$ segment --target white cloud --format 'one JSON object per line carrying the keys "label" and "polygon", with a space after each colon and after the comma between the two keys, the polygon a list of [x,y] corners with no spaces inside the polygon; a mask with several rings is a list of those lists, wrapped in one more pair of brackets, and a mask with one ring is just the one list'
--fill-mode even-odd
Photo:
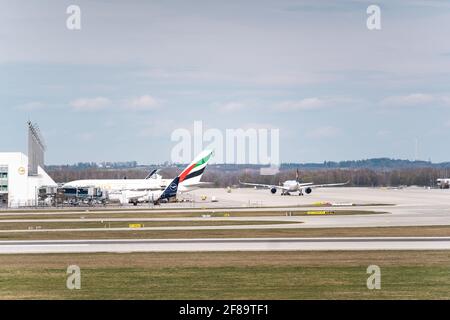
{"label": "white cloud", "polygon": [[137,138],[159,138],[157,139],[166,138],[170,138],[171,133],[176,129],[183,126],[179,123],[178,123],[173,120],[169,119],[163,122],[157,119],[153,118],[154,119],[143,119],[134,125],[139,129],[136,135]]}
{"label": "white cloud", "polygon": [[224,70],[221,68],[206,71],[198,70],[175,70],[171,68],[161,69],[150,69],[146,71],[137,73],[138,76],[165,83],[170,82],[178,82],[183,83],[187,82],[204,83],[229,83],[245,85],[255,85],[264,87],[301,85],[322,83],[336,80],[336,75],[323,72],[297,72],[275,71],[270,69],[262,70],[259,68],[255,71],[250,71],[244,72],[229,67]]}
{"label": "white cloud", "polygon": [[78,138],[83,141],[85,142],[89,142],[93,141],[93,140],[95,136],[93,133],[89,132],[86,132],[78,134]]}
{"label": "white cloud", "polygon": [[233,101],[217,105],[217,108],[219,111],[227,113],[228,112],[232,112],[239,111],[243,109],[247,106],[245,103],[236,101]]}
{"label": "white cloud", "polygon": [[34,102],[29,102],[22,105],[17,106],[16,108],[17,110],[26,111],[31,111],[40,110],[46,107],[47,106],[43,103],[36,101],[32,101]]}
{"label": "white cloud", "polygon": [[[97,111],[102,110],[112,105],[113,103],[110,99],[103,97],[98,97],[94,98],[81,98],[71,101],[70,105],[74,110],[79,111]],[[160,103],[153,97],[149,95],[143,95],[141,96],[123,100],[122,103],[123,109],[130,110],[138,111],[147,110],[152,110],[158,107]],[[118,105],[117,101],[115,104]]]}
{"label": "white cloud", "polygon": [[413,93],[413,94],[394,96],[387,97],[381,100],[380,104],[385,107],[414,107],[421,106],[432,107],[436,106],[445,107],[450,107],[450,96],[443,94],[431,94],[417,93]]}
{"label": "white cloud", "polygon": [[70,104],[74,110],[79,111],[95,111],[104,109],[111,104],[111,102],[108,98],[102,97],[98,97],[94,98],[80,98],[70,102]]}
{"label": "white cloud", "polygon": [[260,123],[253,122],[249,123],[246,123],[240,127],[245,130],[250,129],[257,129],[255,130],[261,129],[265,129],[269,130],[274,129],[281,129],[273,124],[267,123]]}
{"label": "white cloud", "polygon": [[329,102],[323,99],[322,99],[315,97],[292,101],[288,101],[282,102],[276,105],[275,108],[278,111],[297,111],[314,110],[322,108],[329,104]]}
{"label": "white cloud", "polygon": [[301,111],[316,110],[333,107],[340,106],[345,107],[356,106],[358,103],[363,105],[364,101],[359,98],[347,96],[336,96],[334,97],[313,97],[296,100],[283,101],[279,103],[274,105],[273,109],[276,111],[288,112],[291,111]]}
{"label": "white cloud", "polygon": [[390,137],[392,136],[392,132],[389,130],[385,129],[381,129],[377,131],[376,134],[377,137],[384,138]]}
{"label": "white cloud", "polygon": [[399,96],[394,96],[388,97],[382,100],[381,103],[383,106],[404,107],[412,106],[416,106],[434,103],[438,100],[435,96],[429,94],[417,93],[412,94]]}
{"label": "white cloud", "polygon": [[340,135],[341,131],[339,128],[331,126],[321,126],[323,127],[318,127],[308,132],[307,131],[306,137],[310,138],[318,139],[336,137],[334,136]]}
{"label": "white cloud", "polygon": [[141,95],[143,96],[136,97],[129,100],[125,101],[125,108],[138,111],[147,110],[153,110],[159,106],[159,101],[153,97],[149,95]]}
{"label": "white cloud", "polygon": [[441,99],[442,103],[446,106],[450,106],[450,96],[445,96],[441,97]]}

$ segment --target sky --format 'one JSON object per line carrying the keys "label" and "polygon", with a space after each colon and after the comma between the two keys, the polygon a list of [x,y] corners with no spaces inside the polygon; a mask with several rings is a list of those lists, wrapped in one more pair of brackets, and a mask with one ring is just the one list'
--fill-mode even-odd
{"label": "sky", "polygon": [[[450,161],[447,139],[450,131],[450,3],[446,1],[292,1],[288,0],[228,1],[176,1],[60,0],[24,1],[0,0],[0,151],[26,151],[26,122],[30,120],[39,124],[48,146],[46,157],[47,165],[97,161],[137,161],[144,164],[159,163],[169,160],[175,142],[170,140],[173,131],[181,128],[192,129],[195,121],[202,121],[204,129],[268,128],[280,130],[280,161],[285,162],[313,162],[351,160],[379,157],[431,160],[435,162]],[[381,30],[369,30],[366,25],[367,7],[376,3],[381,9]],[[81,8],[81,30],[70,30],[66,27],[67,7],[74,4]]]}

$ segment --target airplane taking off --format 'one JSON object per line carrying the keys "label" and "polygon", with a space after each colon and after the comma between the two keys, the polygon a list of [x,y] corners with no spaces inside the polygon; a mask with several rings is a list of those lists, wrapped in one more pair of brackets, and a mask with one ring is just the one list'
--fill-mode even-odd
{"label": "airplane taking off", "polygon": [[296,180],[289,180],[285,181],[282,185],[269,185],[263,184],[249,183],[238,181],[243,185],[247,185],[256,187],[260,187],[270,189],[271,194],[275,194],[279,188],[281,191],[281,195],[290,195],[291,192],[299,192],[299,196],[306,194],[310,194],[314,188],[328,187],[345,185],[349,183],[349,181],[344,183],[324,184],[314,184],[313,182],[307,183],[301,183],[299,179],[299,173],[297,169],[296,174]]}
{"label": "airplane taking off", "polygon": [[[140,202],[145,202],[149,201],[156,202],[173,197],[173,193],[169,192],[170,186],[175,192],[175,196],[177,192],[185,193],[196,189],[201,185],[206,183],[200,181],[213,152],[212,150],[205,150],[198,155],[175,179],[164,179],[154,170],[144,179],[107,179],[85,180],[80,180],[69,182],[63,185],[63,189],[90,188],[97,188],[108,194],[108,199],[114,201],[118,201],[123,204],[133,203],[135,205]],[[176,188],[173,187],[174,181],[176,184]]]}

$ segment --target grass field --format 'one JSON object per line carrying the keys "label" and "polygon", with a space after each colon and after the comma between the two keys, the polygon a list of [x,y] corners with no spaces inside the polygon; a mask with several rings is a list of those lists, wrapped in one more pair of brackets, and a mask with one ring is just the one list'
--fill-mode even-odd
{"label": "grass field", "polygon": [[205,219],[205,221],[116,221],[106,222],[108,221],[100,222],[85,221],[73,222],[17,222],[5,223],[0,221],[0,230],[28,230],[29,228],[36,229],[36,228],[43,229],[64,229],[87,228],[128,228],[130,224],[140,224],[146,227],[166,227],[189,226],[216,226],[239,225],[254,225],[277,224],[297,223],[296,222],[280,221],[209,221]]}
{"label": "grass field", "polygon": [[[148,253],[134,254],[0,255],[0,299],[208,299],[417,299],[450,299],[450,256],[447,251],[396,251],[392,252],[373,251],[369,252],[250,252],[202,253]],[[72,263],[81,267],[81,290],[66,290],[66,267]],[[381,290],[368,290],[366,286],[366,267],[376,263],[381,269]]]}
{"label": "grass field", "polygon": [[163,239],[186,238],[246,238],[269,237],[349,237],[392,236],[450,236],[450,226],[421,226],[419,227],[366,227],[344,228],[320,228],[264,229],[208,230],[141,230],[137,229],[120,231],[111,230],[97,231],[57,232],[59,231],[48,232],[44,231],[13,233],[4,232],[0,233],[0,240],[30,240],[85,239]]}

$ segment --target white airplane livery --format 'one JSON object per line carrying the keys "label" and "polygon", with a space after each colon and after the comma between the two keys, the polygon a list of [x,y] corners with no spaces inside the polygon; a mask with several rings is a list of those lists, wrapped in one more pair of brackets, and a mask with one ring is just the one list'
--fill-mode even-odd
{"label": "white airplane livery", "polygon": [[70,182],[63,185],[63,189],[78,188],[97,188],[108,194],[108,199],[112,201],[118,201],[123,204],[132,203],[135,205],[140,202],[144,202],[148,201],[157,202],[164,199],[172,198],[174,195],[167,197],[167,188],[171,186],[176,179],[176,191],[182,193],[194,190],[204,183],[200,181],[208,163],[214,153],[210,150],[203,150],[186,168],[174,179],[163,179],[157,172],[157,170],[152,171],[145,179],[110,179],[78,180]]}
{"label": "white airplane livery", "polygon": [[314,184],[313,182],[307,183],[301,183],[299,179],[299,173],[297,169],[296,174],[296,180],[287,180],[281,185],[272,185],[252,183],[240,182],[242,185],[246,185],[253,186],[257,188],[259,187],[269,189],[272,194],[276,194],[277,190],[281,190],[281,195],[289,195],[293,192],[298,192],[300,197],[305,194],[310,194],[314,188],[328,187],[339,186],[345,185],[349,183],[349,181],[343,183],[325,184]]}

